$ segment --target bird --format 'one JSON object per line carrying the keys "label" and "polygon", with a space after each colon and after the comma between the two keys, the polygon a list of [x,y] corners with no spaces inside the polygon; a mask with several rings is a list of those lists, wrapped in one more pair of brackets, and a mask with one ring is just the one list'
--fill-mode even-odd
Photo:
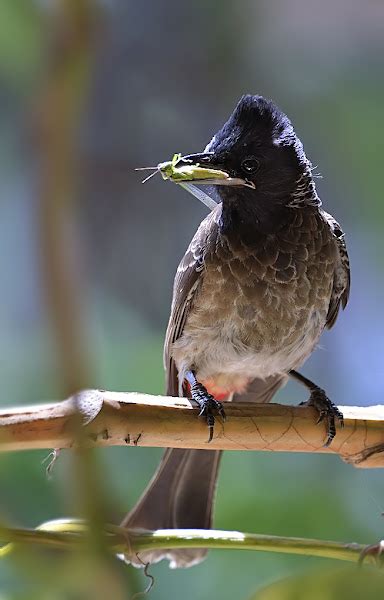
{"label": "bird", "polygon": [[[336,422],[343,426],[343,415],[320,387],[297,371],[316,347],[322,331],[333,326],[341,309],[347,305],[350,287],[350,268],[344,233],[336,220],[323,210],[315,185],[312,166],[288,117],[270,100],[258,95],[247,94],[241,97],[230,117],[201,153],[182,156],[179,164],[221,171],[227,178],[212,179],[219,202],[199,226],[178,267],[174,282],[172,305],[164,346],[167,396],[188,396],[198,404],[200,416],[206,418],[210,440],[214,434],[215,418],[225,418],[225,401],[269,402],[291,376],[309,389],[308,402],[318,410],[320,421],[325,421],[325,446],[329,446],[336,433]],[[221,452],[216,450],[172,449],[168,448],[142,497],[122,522],[124,527],[151,529],[192,528],[211,529],[213,509]],[[136,566],[168,559],[172,568],[193,566],[206,558],[206,549],[178,549],[142,552],[139,560],[129,557]]]}

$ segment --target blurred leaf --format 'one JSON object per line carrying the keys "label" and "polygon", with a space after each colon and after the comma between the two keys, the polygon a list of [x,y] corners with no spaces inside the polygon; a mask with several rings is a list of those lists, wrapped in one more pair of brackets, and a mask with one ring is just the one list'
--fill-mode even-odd
{"label": "blurred leaf", "polygon": [[256,593],[251,600],[347,600],[376,600],[384,597],[384,574],[376,569],[361,569],[352,567],[328,571],[313,571],[303,576],[288,578],[273,584]]}
{"label": "blurred leaf", "polygon": [[42,32],[42,21],[38,10],[35,4],[29,0],[19,0],[15,2],[11,0],[5,0],[1,3],[0,22],[0,74],[4,77],[13,85],[19,86],[24,79],[31,80],[35,75],[41,54]]}

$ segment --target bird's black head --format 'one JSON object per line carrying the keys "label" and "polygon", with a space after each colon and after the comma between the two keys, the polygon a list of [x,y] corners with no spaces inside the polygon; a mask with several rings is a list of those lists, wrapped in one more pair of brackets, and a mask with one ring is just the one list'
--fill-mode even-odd
{"label": "bird's black head", "polygon": [[[273,102],[257,95],[245,95],[240,100],[228,120],[212,139],[201,155],[189,155],[199,165],[222,170],[239,183],[234,185],[228,185],[228,181],[217,182],[217,191],[223,204],[223,212],[232,217],[239,213],[242,220],[249,219],[256,221],[265,228],[273,230],[286,212],[288,206],[293,205],[298,196],[297,185],[302,186],[306,174],[315,194],[313,183],[310,173],[310,164],[306,157],[301,143],[296,135],[289,119]],[[241,181],[250,183],[252,187],[241,186]]]}
{"label": "bird's black head", "polygon": [[206,148],[205,152],[213,152],[212,161],[221,165],[230,175],[248,180],[255,184],[255,190],[259,193],[277,197],[281,196],[286,200],[293,186],[303,171],[307,163],[301,142],[297,137],[290,121],[272,102],[260,96],[245,95],[240,100],[227,122],[216,134]]}

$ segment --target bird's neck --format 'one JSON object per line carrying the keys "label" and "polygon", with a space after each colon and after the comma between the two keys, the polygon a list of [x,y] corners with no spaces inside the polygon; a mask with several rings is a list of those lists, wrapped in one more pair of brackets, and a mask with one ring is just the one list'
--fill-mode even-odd
{"label": "bird's neck", "polygon": [[321,201],[317,193],[314,180],[313,180],[311,164],[308,161],[305,169],[297,181],[293,190],[290,195],[290,199],[289,206],[293,208],[299,208],[303,206],[321,207]]}
{"label": "bird's neck", "polygon": [[322,204],[317,194],[309,162],[307,166],[291,189],[283,196],[279,196],[279,190],[275,190],[271,187],[263,192],[255,190],[249,190],[245,188],[225,187],[220,188],[220,197],[222,206],[219,224],[221,234],[230,237],[234,235],[239,236],[246,244],[250,244],[261,235],[275,234],[293,222],[298,211],[303,210],[317,211]]}
{"label": "bird's neck", "polygon": [[221,235],[230,238],[234,236],[239,237],[245,245],[253,245],[254,241],[264,235],[276,233],[291,222],[294,217],[294,213],[297,209],[287,207],[286,204],[268,201],[268,199],[252,199],[252,203],[246,198],[241,198],[237,193],[236,200],[229,198],[222,197],[221,212],[218,223]]}

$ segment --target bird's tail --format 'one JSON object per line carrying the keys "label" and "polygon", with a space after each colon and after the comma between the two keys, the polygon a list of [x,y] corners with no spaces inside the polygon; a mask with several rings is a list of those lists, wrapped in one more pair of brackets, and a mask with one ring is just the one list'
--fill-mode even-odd
{"label": "bird's tail", "polygon": [[[166,449],[160,464],[151,481],[136,505],[124,519],[121,525],[129,529],[187,529],[191,528],[210,529],[212,524],[213,509],[221,451],[207,450]],[[137,567],[141,567],[146,563],[153,563],[165,559],[170,560],[170,568],[189,567],[199,563],[205,558],[207,550],[191,548],[142,552],[139,557],[127,556],[127,560]],[[269,402],[275,393],[287,380],[286,375],[279,375],[262,380],[256,380],[250,384],[247,395],[234,395],[233,401]],[[177,395],[176,381],[172,389],[168,386],[169,395]]]}
{"label": "bird's tail", "polygon": [[[219,451],[175,449],[167,449],[157,470],[140,500],[122,522],[122,526],[129,528],[160,529],[211,528],[213,503],[221,454]],[[205,549],[176,549],[172,550],[148,551],[141,553],[139,558],[127,557],[132,564],[142,567],[147,562],[153,563],[165,559],[169,559],[171,568],[188,567],[201,562],[207,553]]]}
{"label": "bird's tail", "polygon": [[[210,529],[212,524],[212,516],[218,471],[221,455],[221,451],[178,449],[166,449],[159,466],[138,502],[123,520],[122,526],[129,528],[158,529],[185,529],[189,528]],[[147,562],[153,563],[165,559],[169,559],[171,568],[188,567],[201,562],[205,557],[207,551],[203,549],[175,549],[140,553],[140,559],[135,560],[135,557],[127,557],[132,564],[142,567]],[[167,378],[166,387],[168,396],[178,396],[179,386],[177,369],[172,359],[166,371]]]}

